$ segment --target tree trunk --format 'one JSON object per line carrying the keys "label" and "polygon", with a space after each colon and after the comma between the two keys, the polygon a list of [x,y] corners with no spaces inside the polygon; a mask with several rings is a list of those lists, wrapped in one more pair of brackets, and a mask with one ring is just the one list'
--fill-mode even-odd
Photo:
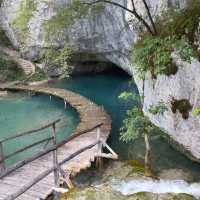
{"label": "tree trunk", "polygon": [[149,169],[149,164],[150,158],[149,160],[150,156],[150,147],[148,135],[146,132],[144,136],[145,144],[145,173],[147,176]]}

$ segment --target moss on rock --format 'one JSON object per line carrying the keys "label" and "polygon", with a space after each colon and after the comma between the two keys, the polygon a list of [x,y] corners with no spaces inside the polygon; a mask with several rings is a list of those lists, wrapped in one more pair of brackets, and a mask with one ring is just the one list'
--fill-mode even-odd
{"label": "moss on rock", "polygon": [[182,114],[183,119],[188,119],[189,117],[189,112],[192,108],[192,106],[189,101],[190,100],[184,99],[178,100],[173,98],[171,102],[171,109],[173,113],[176,113],[178,109],[178,111]]}

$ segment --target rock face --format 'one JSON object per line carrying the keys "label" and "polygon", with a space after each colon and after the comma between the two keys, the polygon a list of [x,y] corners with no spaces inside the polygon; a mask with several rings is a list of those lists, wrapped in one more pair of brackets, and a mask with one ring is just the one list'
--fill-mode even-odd
{"label": "rock face", "polygon": [[[194,160],[200,161],[200,117],[194,117],[190,109],[188,119],[183,118],[179,111],[174,112],[171,108],[171,103],[172,97],[177,100],[181,100],[185,99],[190,103],[192,108],[198,105],[200,98],[199,89],[200,83],[199,79],[200,71],[200,63],[195,60],[190,64],[181,61],[174,56],[175,61],[179,67],[178,74],[171,76],[158,76],[157,81],[153,80],[147,75],[145,83],[144,92],[145,99],[144,102],[144,111],[150,118],[152,122],[164,129],[173,140],[182,146],[181,150]],[[56,45],[70,44],[77,52],[83,56],[78,58],[82,61],[93,61],[110,62],[115,64],[134,76],[138,88],[141,94],[143,83],[137,77],[137,73],[134,68],[130,63],[129,54],[131,47],[137,36],[137,33],[131,30],[127,23],[127,17],[122,9],[107,5],[102,12],[86,19],[79,20],[73,25],[64,31],[67,39],[62,41]],[[60,0],[48,1],[34,0],[36,3],[36,7],[27,23],[28,31],[28,36],[22,45],[19,39],[17,32],[12,24],[19,10],[21,3],[26,0],[3,0],[0,12],[0,19],[1,25],[15,47],[25,47],[27,51],[26,56],[32,59],[36,58],[41,50],[49,45],[44,38],[45,33],[43,25],[44,21],[56,14],[54,7],[60,7],[67,6],[68,0]],[[150,0],[152,12],[160,11],[167,6],[178,6],[182,7],[186,6],[188,0]],[[149,106],[163,100],[168,106],[168,111],[162,116],[159,115],[153,116],[148,111]],[[117,0],[117,3],[126,4],[127,0]],[[141,9],[141,13],[144,13],[144,8],[138,5]],[[129,7],[131,4],[129,0]]]}
{"label": "rock face", "polygon": [[[150,118],[153,122],[155,124],[167,131],[170,136],[173,140],[177,142],[185,148],[178,148],[181,150],[191,158],[194,160],[199,161],[200,159],[200,136],[199,132],[200,128],[200,118],[192,114],[192,110],[199,105],[200,97],[200,90],[199,92],[200,84],[199,78],[200,72],[200,64],[197,60],[193,60],[191,64],[182,61],[175,55],[173,55],[174,60],[179,67],[178,71],[175,75],[167,76],[164,75],[160,76],[154,81],[147,74],[146,78],[144,90],[145,97],[144,102],[144,111]],[[180,110],[173,111],[173,99],[180,100],[187,100],[191,107],[187,111],[190,116],[186,117],[182,115]],[[162,101],[167,105],[168,109],[163,115],[151,115],[148,111],[151,105],[154,105],[161,101]],[[140,92],[142,89],[140,86]]]}
{"label": "rock face", "polygon": [[[125,20],[124,13],[122,9],[111,6],[106,6],[104,10],[100,14],[96,14],[89,18],[78,21],[68,29],[65,30],[65,34],[69,40],[60,42],[61,45],[66,44],[66,43],[71,46],[79,52],[83,54],[92,55],[87,59],[92,59],[95,54],[96,59],[103,61],[109,61],[114,63],[118,65],[120,58],[123,54],[127,55],[134,38],[134,34],[130,30]],[[55,7],[59,7],[67,6],[68,0],[56,0],[51,3],[47,1],[34,0],[36,3],[37,8],[33,12],[31,17],[27,24],[28,30],[28,37],[25,42],[26,49],[28,50],[27,56],[30,58],[35,58],[38,54],[42,48],[47,47],[49,44],[46,43],[44,38],[45,34],[43,23],[50,18],[55,15]],[[16,17],[21,4],[24,0],[3,0],[2,7],[0,11],[1,15],[1,23],[4,29],[15,47],[19,47],[22,46],[17,35],[17,31],[15,29],[12,24],[13,21]],[[129,68],[125,65],[121,66],[125,70],[130,72]],[[120,0],[119,3],[127,3],[123,0]]]}

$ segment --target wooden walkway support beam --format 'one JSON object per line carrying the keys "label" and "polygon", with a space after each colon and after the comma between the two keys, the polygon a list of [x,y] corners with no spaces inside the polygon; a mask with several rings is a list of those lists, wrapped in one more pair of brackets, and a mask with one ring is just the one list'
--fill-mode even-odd
{"label": "wooden walkway support beam", "polygon": [[0,166],[0,175],[5,169],[4,156],[3,149],[3,145],[1,141],[0,143],[0,161],[1,159]]}
{"label": "wooden walkway support beam", "polygon": [[[55,148],[53,152],[53,160],[54,176],[54,182],[56,187],[59,187],[59,168],[57,154],[57,148]],[[56,124],[54,123],[52,127],[53,139],[53,146],[56,146]]]}

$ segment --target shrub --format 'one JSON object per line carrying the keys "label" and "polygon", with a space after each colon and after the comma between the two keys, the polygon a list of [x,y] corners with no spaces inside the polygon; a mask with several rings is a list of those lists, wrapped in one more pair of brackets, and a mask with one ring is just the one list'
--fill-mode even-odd
{"label": "shrub", "polygon": [[181,10],[177,9],[169,10],[165,12],[160,16],[155,19],[155,23],[157,28],[158,35],[154,37],[145,32],[140,33],[140,38],[137,42],[133,47],[132,52],[132,60],[134,64],[135,64],[141,78],[144,79],[144,76],[147,71],[151,72],[153,78],[155,78],[160,74],[164,74],[169,75],[176,74],[178,68],[172,62],[171,54],[174,50],[179,54],[182,60],[189,62],[191,62],[191,57],[197,57],[197,49],[194,43],[195,37],[195,33],[198,28],[200,16],[200,1],[195,0],[191,0],[186,8]]}
{"label": "shrub", "polygon": [[170,35],[171,36],[176,35],[180,40],[184,35],[190,43],[193,44],[195,35],[195,31],[197,30],[199,22],[200,16],[200,1],[198,0],[190,0],[186,8],[183,9],[169,10],[163,13],[163,15],[156,20],[157,28],[159,32],[160,35],[165,37]]}
{"label": "shrub", "polygon": [[61,69],[62,71],[63,77],[65,77],[69,76],[70,72],[71,72],[72,68],[69,63],[70,63],[70,60],[73,53],[73,50],[71,48],[67,47],[62,48],[60,49],[56,49],[52,47],[52,48],[45,50],[42,54],[42,56],[46,66],[49,68],[52,67],[57,67]]}
{"label": "shrub", "polygon": [[25,75],[22,69],[13,61],[9,59],[2,55],[1,54],[0,61],[0,72],[1,78],[0,76],[0,81],[9,81],[22,80],[25,76]]}
{"label": "shrub", "polygon": [[177,68],[172,62],[171,54],[173,51],[177,51],[181,58],[186,61],[191,62],[191,57],[192,57],[196,56],[192,48],[188,43],[185,38],[180,39],[180,40],[175,37],[176,36],[170,37],[172,36],[161,38],[163,37],[157,36],[159,37],[153,37],[149,35],[142,38],[134,45],[132,52],[132,61],[136,64],[136,68],[139,73],[141,79],[145,78],[144,77],[146,72],[149,71],[151,72],[153,78],[155,78],[160,74],[164,74],[169,75],[174,74],[176,73],[178,69]]}
{"label": "shrub", "polygon": [[150,106],[149,111],[151,114],[155,115],[159,114],[163,115],[165,111],[167,111],[168,110],[166,106],[163,102],[158,102],[157,104],[153,105]]}
{"label": "shrub", "polygon": [[36,68],[36,70],[34,74],[29,78],[28,77],[28,81],[41,81],[47,78],[46,74],[45,73],[42,69],[38,68]]}

